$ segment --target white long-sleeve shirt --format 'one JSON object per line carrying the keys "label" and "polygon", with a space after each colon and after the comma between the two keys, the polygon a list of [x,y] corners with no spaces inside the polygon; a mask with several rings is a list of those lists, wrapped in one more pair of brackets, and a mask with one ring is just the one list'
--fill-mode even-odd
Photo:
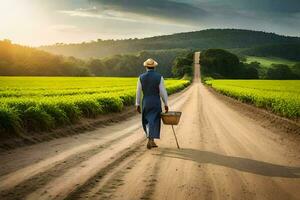
{"label": "white long-sleeve shirt", "polygon": [[[163,101],[165,106],[168,106],[168,96],[164,83],[164,79],[162,76],[160,81],[159,88],[160,95]],[[141,78],[138,78],[136,94],[136,106],[139,106],[140,104],[142,89],[142,85],[140,79]]]}

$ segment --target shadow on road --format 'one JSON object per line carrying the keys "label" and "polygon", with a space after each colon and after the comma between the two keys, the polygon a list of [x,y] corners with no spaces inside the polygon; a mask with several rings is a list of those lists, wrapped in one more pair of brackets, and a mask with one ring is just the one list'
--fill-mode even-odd
{"label": "shadow on road", "polygon": [[175,158],[179,159],[190,160],[196,162],[200,164],[212,164],[232,168],[241,171],[266,176],[275,177],[296,178],[300,178],[300,167],[292,167],[274,164],[261,161],[254,160],[246,158],[236,157],[219,154],[211,152],[198,150],[194,149],[184,149],[176,150],[178,149],[161,148],[161,153],[155,155],[159,156]]}

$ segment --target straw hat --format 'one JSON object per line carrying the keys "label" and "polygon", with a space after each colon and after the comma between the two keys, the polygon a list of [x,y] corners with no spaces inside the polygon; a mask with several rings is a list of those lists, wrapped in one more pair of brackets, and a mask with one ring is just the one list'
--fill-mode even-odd
{"label": "straw hat", "polygon": [[146,60],[143,65],[146,67],[154,67],[158,66],[158,63],[154,60],[150,58]]}

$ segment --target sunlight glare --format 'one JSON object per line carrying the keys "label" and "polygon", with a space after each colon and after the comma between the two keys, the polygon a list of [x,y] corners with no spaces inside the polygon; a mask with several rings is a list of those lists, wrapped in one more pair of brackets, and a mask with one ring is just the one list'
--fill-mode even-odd
{"label": "sunlight glare", "polygon": [[1,6],[0,11],[0,17],[3,21],[2,24],[14,26],[18,25],[18,26],[25,22],[26,22],[28,26],[28,23],[31,23],[32,18],[33,14],[30,4],[25,0],[21,1],[15,0],[1,0],[0,2]]}

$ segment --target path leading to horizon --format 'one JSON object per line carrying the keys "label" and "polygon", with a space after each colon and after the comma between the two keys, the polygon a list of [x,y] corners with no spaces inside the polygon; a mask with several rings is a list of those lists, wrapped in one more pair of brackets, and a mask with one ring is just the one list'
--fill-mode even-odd
{"label": "path leading to horizon", "polygon": [[193,200],[206,199],[268,199],[273,200],[300,199],[300,146],[288,136],[267,128],[262,127],[259,122],[248,117],[241,111],[229,105],[203,85],[200,81],[200,66],[195,59],[195,78],[193,84],[188,88],[170,98],[170,110],[179,110],[183,112],[180,124],[175,128],[181,149],[177,149],[171,127],[166,125],[162,127],[161,140],[157,141],[159,148],[149,150],[145,148],[146,143],[140,122],[140,116],[136,115],[115,125],[104,127],[87,133],[55,140],[6,152],[0,153],[0,199],[126,199],[151,199],[162,200],[167,199],[176,200],[189,199]]}

